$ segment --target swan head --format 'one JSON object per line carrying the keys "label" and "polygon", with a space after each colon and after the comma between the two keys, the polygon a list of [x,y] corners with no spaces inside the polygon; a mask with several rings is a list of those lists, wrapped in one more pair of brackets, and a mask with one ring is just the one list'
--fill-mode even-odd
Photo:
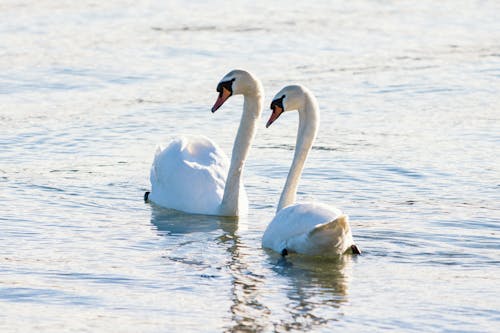
{"label": "swan head", "polygon": [[283,88],[276,94],[271,103],[270,106],[272,113],[266,125],[267,129],[283,112],[288,111],[299,110],[304,109],[306,104],[306,100],[305,96],[309,94],[309,90],[301,85],[290,85]]}
{"label": "swan head", "polygon": [[236,69],[231,71],[224,76],[220,81],[217,86],[216,90],[219,94],[219,95],[214,105],[211,109],[212,113],[218,110],[231,96],[240,94],[245,95],[250,94],[261,95],[262,86],[259,80],[248,71]]}

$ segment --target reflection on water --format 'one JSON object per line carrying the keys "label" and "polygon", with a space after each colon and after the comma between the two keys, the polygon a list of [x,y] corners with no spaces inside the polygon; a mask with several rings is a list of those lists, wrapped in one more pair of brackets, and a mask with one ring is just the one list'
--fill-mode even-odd
{"label": "reflection on water", "polygon": [[[499,319],[499,196],[500,162],[498,152],[500,49],[498,34],[499,1],[413,1],[411,6],[402,1],[239,1],[136,1],[133,8],[118,0],[40,1],[0,1],[0,274],[0,332],[117,331],[163,332],[324,330],[367,331],[497,331]],[[219,76],[233,68],[249,69],[262,79],[267,100],[285,84],[302,83],[315,92],[321,107],[321,124],[315,147],[309,156],[298,194],[300,200],[318,200],[341,208],[351,216],[354,237],[365,251],[359,258],[346,257],[340,262],[308,260],[292,255],[285,260],[260,248],[261,237],[272,216],[293,156],[297,126],[296,116],[280,118],[281,125],[265,130],[269,110],[265,111],[245,168],[245,182],[251,207],[248,216],[237,220],[211,216],[190,215],[146,205],[140,198],[149,187],[149,172],[156,145],[163,144],[176,133],[205,135],[215,140],[226,153],[230,152],[241,114],[242,97],[233,97],[219,113],[210,113]],[[280,13],[272,25],[262,19],[262,13]]]}
{"label": "reflection on water", "polygon": [[187,214],[176,210],[163,208],[153,204],[151,204],[151,222],[161,234],[183,234],[199,232],[213,232],[217,230],[222,230],[227,235],[233,238],[238,224],[238,219],[233,217],[213,216],[209,215]]}
{"label": "reflection on water", "polygon": [[[353,255],[346,255],[336,258],[309,257],[300,255],[291,255],[291,258],[283,258],[278,261],[273,270],[283,276],[287,276],[293,280],[293,284],[301,295],[303,290],[307,287],[323,292],[330,292],[335,296],[333,300],[337,303],[341,303],[345,301],[348,290],[348,282],[347,273],[352,263]],[[304,297],[307,298],[307,293]]]}
{"label": "reflection on water", "polygon": [[[280,319],[276,321],[272,328],[276,330],[302,330],[320,327],[338,319],[341,305],[347,301],[350,270],[353,258],[348,255],[336,259],[293,255],[283,258],[272,252],[267,252],[267,262],[263,263],[270,268],[268,275],[262,271],[256,272],[257,267],[253,261],[252,249],[243,243],[238,234],[238,218],[188,214],[151,205],[151,222],[160,235],[167,237],[182,237],[176,243],[196,249],[200,246],[194,243],[189,234],[199,234],[197,241],[217,242],[225,251],[225,266],[231,285],[229,286],[231,303],[228,310],[231,317],[231,324],[226,327],[225,331],[259,331],[271,329],[270,324],[274,316],[279,315]],[[285,313],[273,313],[274,301],[262,294],[267,278],[272,276],[282,284],[286,297],[282,302],[281,310]],[[207,266],[208,264],[189,255],[191,251],[184,249],[185,256],[171,255],[167,257],[168,261],[194,266]]]}
{"label": "reflection on water", "polygon": [[231,319],[230,327],[227,331],[262,331],[268,324],[268,318],[271,311],[263,302],[260,298],[260,291],[265,281],[265,276],[253,272],[251,260],[247,254],[248,249],[243,246],[239,237],[235,236],[234,241],[228,248],[228,254],[230,258],[228,265],[229,272],[232,278],[231,293],[231,297],[232,303],[230,307]]}
{"label": "reflection on water", "polygon": [[342,315],[338,309],[348,300],[348,287],[351,273],[349,272],[352,256],[348,255],[336,259],[320,258],[312,258],[293,254],[291,258],[279,260],[273,268],[278,274],[287,278],[289,284],[287,292],[288,302],[284,305],[289,313],[290,320],[282,320],[277,327],[287,330],[310,330],[337,320]]}

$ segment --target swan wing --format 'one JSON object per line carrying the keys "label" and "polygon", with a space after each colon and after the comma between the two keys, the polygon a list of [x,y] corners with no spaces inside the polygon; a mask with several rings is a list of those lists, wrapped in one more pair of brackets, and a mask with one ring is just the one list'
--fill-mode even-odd
{"label": "swan wing", "polygon": [[166,148],[157,150],[151,169],[150,176],[152,187],[149,199],[157,205],[190,213],[213,215],[217,214],[222,199],[228,171],[229,160],[222,150],[208,138],[203,136],[181,136],[172,140]]}

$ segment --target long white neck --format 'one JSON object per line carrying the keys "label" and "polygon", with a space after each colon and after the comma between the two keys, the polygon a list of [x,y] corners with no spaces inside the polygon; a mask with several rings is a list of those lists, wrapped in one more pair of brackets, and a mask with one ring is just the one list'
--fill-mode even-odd
{"label": "long white neck", "polygon": [[290,169],[287,178],[277,209],[277,211],[285,207],[295,203],[298,184],[309,152],[315,139],[320,120],[319,115],[319,109],[315,98],[308,93],[305,93],[305,103],[303,108],[298,110],[299,114],[299,124],[295,150],[293,161]]}
{"label": "long white neck", "polygon": [[263,105],[262,92],[259,90],[256,92],[244,95],[244,100],[243,111],[238,131],[234,142],[228,176],[226,181],[224,193],[220,209],[220,214],[226,216],[238,216],[241,208],[241,203],[240,190],[242,186],[242,173],[245,161],[247,157],[252,142],[255,135],[257,122],[261,114]]}

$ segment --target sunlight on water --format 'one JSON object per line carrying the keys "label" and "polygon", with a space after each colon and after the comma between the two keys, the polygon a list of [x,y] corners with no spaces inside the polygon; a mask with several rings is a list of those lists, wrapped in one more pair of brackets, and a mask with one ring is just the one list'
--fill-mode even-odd
{"label": "sunlight on water", "polygon": [[[333,331],[495,331],[500,321],[499,283],[500,143],[500,53],[499,4],[494,1],[345,2],[317,1],[303,3],[251,1],[232,3],[217,1],[119,1],[66,3],[43,0],[0,2],[0,249],[0,332],[106,332]],[[247,68],[262,80],[266,91],[265,110],[244,173],[250,204],[249,216],[238,219],[188,215],[143,203],[143,193],[149,189],[149,170],[157,144],[165,145],[176,133],[203,134],[213,139],[229,155],[241,113],[242,97],[234,97],[214,114],[209,111],[217,96],[215,89],[220,78],[232,68]],[[299,187],[299,200],[318,200],[338,207],[349,214],[355,240],[364,255],[331,260],[290,255],[287,259],[261,248],[261,237],[274,212],[293,155],[298,117],[293,113],[285,114],[269,129],[264,128],[270,100],[282,86],[292,83],[303,83],[316,94],[321,110],[321,126]]]}

